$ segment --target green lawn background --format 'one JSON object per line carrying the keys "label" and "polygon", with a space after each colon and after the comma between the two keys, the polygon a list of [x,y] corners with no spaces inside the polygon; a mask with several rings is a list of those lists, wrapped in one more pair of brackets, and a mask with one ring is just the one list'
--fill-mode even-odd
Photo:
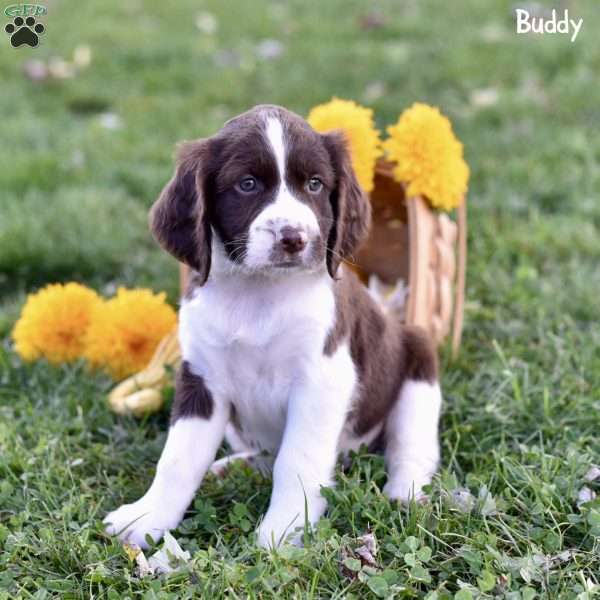
{"label": "green lawn background", "polygon": [[[600,580],[600,501],[578,506],[577,496],[584,484],[587,470],[600,460],[600,201],[600,85],[600,5],[590,0],[532,5],[537,11],[565,7],[585,24],[574,44],[565,36],[516,36],[511,2],[325,1],[79,2],[49,1],[42,46],[12,49],[5,35],[0,49],[0,325],[0,564],[0,597],[182,597],[194,594],[240,597],[454,597],[591,598]],[[384,480],[381,459],[361,454],[330,494],[331,511],[308,547],[276,558],[254,548],[251,533],[268,500],[269,482],[240,468],[224,482],[206,481],[187,520],[174,534],[195,557],[188,571],[166,580],[139,580],[119,545],[102,537],[98,521],[108,510],[139,495],[149,481],[167,429],[164,413],[140,422],[111,415],[103,402],[111,381],[87,374],[81,365],[56,369],[43,364],[23,365],[11,350],[9,334],[26,294],[49,282],[76,279],[110,295],[119,284],[165,290],[176,302],[176,265],[149,239],[146,211],[171,173],[175,142],[213,133],[228,118],[258,103],[279,103],[302,114],[334,94],[372,106],[382,129],[416,100],[438,105],[452,120],[471,167],[469,202],[469,262],[464,342],[459,361],[444,368],[443,468],[430,504],[399,511],[379,494]],[[82,44],[92,48],[92,64],[71,79],[33,83],[23,73],[27,61],[70,56]],[[356,573],[342,566],[368,528],[380,542],[377,571]],[[476,497],[472,507],[459,503],[466,489]]]}

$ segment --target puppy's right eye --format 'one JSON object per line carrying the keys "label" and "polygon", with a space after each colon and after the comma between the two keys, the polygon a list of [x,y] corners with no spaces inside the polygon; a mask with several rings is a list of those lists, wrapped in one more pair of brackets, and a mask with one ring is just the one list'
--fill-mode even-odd
{"label": "puppy's right eye", "polygon": [[240,180],[237,186],[239,190],[244,193],[249,193],[254,192],[257,186],[257,182],[255,178],[250,176],[247,176]]}

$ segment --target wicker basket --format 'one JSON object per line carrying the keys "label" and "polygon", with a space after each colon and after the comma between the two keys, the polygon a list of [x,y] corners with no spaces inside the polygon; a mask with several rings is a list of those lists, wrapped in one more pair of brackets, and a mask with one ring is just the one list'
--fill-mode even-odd
{"label": "wicker basket", "polygon": [[384,283],[393,284],[402,279],[408,290],[405,318],[407,323],[421,326],[428,330],[439,345],[451,335],[453,354],[456,354],[460,345],[463,321],[465,280],[466,276],[466,235],[467,223],[465,199],[457,210],[457,221],[453,221],[447,214],[433,210],[422,197],[406,198],[404,185],[393,180],[392,171],[393,165],[381,160],[377,165],[373,190],[370,195],[373,213],[373,222],[369,238],[357,253],[354,267],[365,283],[370,275],[377,275]]}

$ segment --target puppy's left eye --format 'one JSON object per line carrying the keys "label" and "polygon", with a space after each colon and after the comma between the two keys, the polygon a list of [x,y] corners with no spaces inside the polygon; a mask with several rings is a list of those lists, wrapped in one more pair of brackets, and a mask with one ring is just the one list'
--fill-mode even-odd
{"label": "puppy's left eye", "polygon": [[242,192],[246,193],[250,193],[256,190],[257,186],[257,182],[255,178],[251,176],[247,176],[242,179],[238,182],[238,187]]}
{"label": "puppy's left eye", "polygon": [[308,191],[313,194],[319,193],[323,188],[323,183],[319,177],[314,176],[309,179],[306,185]]}

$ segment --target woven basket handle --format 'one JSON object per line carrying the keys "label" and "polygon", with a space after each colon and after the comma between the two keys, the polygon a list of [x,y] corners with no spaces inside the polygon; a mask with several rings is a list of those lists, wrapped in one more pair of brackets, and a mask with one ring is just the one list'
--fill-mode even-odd
{"label": "woven basket handle", "polygon": [[465,294],[466,272],[467,236],[467,201],[465,197],[457,210],[458,236],[458,255],[457,276],[455,286],[455,297],[452,342],[452,355],[454,359],[457,356],[461,341],[464,317],[464,304]]}

